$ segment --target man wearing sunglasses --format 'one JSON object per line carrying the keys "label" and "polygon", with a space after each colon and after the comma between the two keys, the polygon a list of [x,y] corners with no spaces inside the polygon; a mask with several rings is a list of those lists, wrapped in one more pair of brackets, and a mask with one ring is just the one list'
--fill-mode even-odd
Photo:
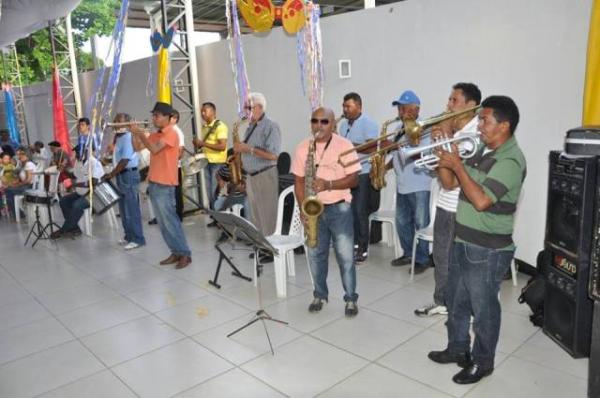
{"label": "man wearing sunglasses", "polygon": [[260,93],[250,93],[245,109],[250,113],[250,122],[245,134],[243,142],[234,144],[234,152],[242,154],[242,164],[246,174],[246,189],[250,212],[249,217],[251,222],[265,235],[274,234],[276,223],[276,211],[278,199],[278,171],[276,166],[281,146],[281,134],[278,124],[265,116],[267,104],[265,96]]}
{"label": "man wearing sunglasses", "polygon": [[[309,265],[314,283],[313,301],[308,307],[309,312],[317,312],[321,310],[324,302],[328,301],[328,291],[327,282],[329,251],[332,240],[344,288],[345,314],[348,318],[358,314],[356,286],[356,273],[353,255],[354,232],[353,225],[353,214],[351,206],[352,196],[351,191],[358,183],[361,167],[358,163],[344,168],[338,163],[339,154],[353,148],[352,142],[335,133],[334,112],[327,108],[318,108],[313,112],[311,120],[311,129],[316,145],[313,161],[316,170],[312,187],[318,198],[324,205],[323,213],[319,217],[317,226],[318,242],[315,247],[308,247]],[[306,171],[314,165],[306,161],[312,139],[307,139],[298,144],[290,171],[295,177],[295,193],[298,203],[302,203],[306,196],[305,187]],[[348,160],[352,161],[359,156],[353,151]]]}
{"label": "man wearing sunglasses", "polygon": [[[379,192],[373,189],[370,182],[369,174],[371,167],[370,162],[363,162],[359,177],[358,185],[352,189],[352,206],[354,217],[354,253],[356,262],[360,263],[366,260],[369,240],[369,223],[368,218],[371,213],[377,210],[379,206]],[[362,112],[362,100],[359,94],[352,92],[345,95],[343,99],[343,109],[344,117],[339,126],[339,134],[350,141],[357,146],[369,140],[376,139],[379,133],[377,124],[370,118]],[[373,150],[373,148],[366,150],[369,151]]]}

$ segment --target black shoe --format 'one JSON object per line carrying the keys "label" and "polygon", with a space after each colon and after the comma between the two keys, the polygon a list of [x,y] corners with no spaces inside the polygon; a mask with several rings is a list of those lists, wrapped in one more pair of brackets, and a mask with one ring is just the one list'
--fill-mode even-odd
{"label": "black shoe", "polygon": [[404,255],[404,256],[392,260],[390,264],[393,266],[404,266],[410,264],[412,260],[413,259],[409,256]]}
{"label": "black shoe", "polygon": [[[423,264],[415,263],[414,272],[415,276],[416,275],[420,274],[424,272],[431,266],[428,264]],[[409,268],[409,272],[410,274],[410,270]]]}
{"label": "black shoe", "polygon": [[309,306],[308,311],[312,313],[321,311],[323,306],[323,303],[328,301],[326,299],[316,298],[315,297]]}
{"label": "black shoe", "polygon": [[347,303],[346,301],[345,312],[345,316],[348,317],[353,317],[357,315],[358,313],[358,308],[356,302],[352,301],[348,301]]}
{"label": "black shoe", "polygon": [[428,353],[428,358],[437,363],[443,364],[456,363],[461,367],[464,368],[468,367],[472,364],[471,357],[469,352],[459,353],[451,353],[446,349],[442,351],[432,351]]}
{"label": "black shoe", "polygon": [[460,372],[453,376],[452,380],[458,384],[471,384],[479,382],[482,378],[488,376],[493,372],[493,368],[489,369],[483,369],[480,365],[476,364],[471,364],[469,367],[463,368]]}
{"label": "black shoe", "polygon": [[157,224],[157,220],[158,219],[154,218],[148,221],[149,226],[150,225],[155,225]]}
{"label": "black shoe", "polygon": [[206,227],[216,227],[217,225],[217,224],[216,220],[214,220],[206,225],[208,226]]}
{"label": "black shoe", "polygon": [[362,263],[367,260],[368,254],[365,250],[364,252],[360,252],[356,253],[354,259],[356,263]]}
{"label": "black shoe", "polygon": [[228,240],[228,238],[229,238],[227,234],[223,232],[219,237],[216,242],[217,243],[222,243]]}

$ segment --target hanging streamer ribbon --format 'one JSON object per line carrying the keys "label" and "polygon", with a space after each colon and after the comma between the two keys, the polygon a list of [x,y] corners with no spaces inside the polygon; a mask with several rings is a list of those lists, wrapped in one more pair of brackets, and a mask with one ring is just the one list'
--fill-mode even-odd
{"label": "hanging streamer ribbon", "polygon": [[105,138],[103,132],[104,128],[103,124],[110,120],[122,68],[122,49],[124,41],[127,21],[129,0],[123,0],[118,18],[115,25],[107,54],[104,60],[104,66],[114,46],[113,60],[109,78],[100,104],[98,100],[105,80],[106,66],[102,67],[97,76],[91,96],[87,106],[86,113],[91,120],[91,124],[94,140],[88,140],[88,150],[92,150],[92,142],[95,142],[96,148],[100,148],[100,153],[105,153],[111,137],[109,136]]}
{"label": "hanging streamer ribbon", "polygon": [[2,89],[4,93],[5,105],[6,122],[10,137],[10,141],[19,145],[19,147],[21,143],[21,139],[20,134],[18,128],[15,110],[14,96],[10,84],[2,83]]}
{"label": "hanging streamer ribbon", "polygon": [[52,93],[53,97],[53,117],[54,139],[60,143],[62,149],[71,156],[72,150],[70,143],[65,114],[64,103],[60,83],[60,76],[56,65],[53,65],[53,72]]}
{"label": "hanging streamer ribbon", "polygon": [[307,13],[309,17],[305,26],[297,35],[297,56],[300,69],[301,83],[304,95],[308,97],[312,111],[322,105],[323,101],[324,72],[322,58],[322,45],[320,23],[320,6],[309,1],[306,5]]}
{"label": "hanging streamer ribbon", "polygon": [[158,65],[157,76],[157,101],[166,103],[171,104],[172,100],[171,88],[169,74],[169,56],[167,48],[162,47],[159,51],[157,61]]}
{"label": "hanging streamer ribbon", "polygon": [[238,117],[244,118],[249,116],[249,113],[244,107],[250,91],[243,51],[236,0],[226,0],[226,13],[228,28],[228,35],[230,55],[232,71],[234,75],[235,88],[238,101]]}

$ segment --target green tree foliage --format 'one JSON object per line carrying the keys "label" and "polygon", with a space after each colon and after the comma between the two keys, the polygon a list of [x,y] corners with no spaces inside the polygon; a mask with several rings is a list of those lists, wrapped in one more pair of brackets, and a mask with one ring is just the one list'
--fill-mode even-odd
{"label": "green tree foliage", "polygon": [[[71,19],[77,66],[79,72],[93,69],[93,60],[90,54],[81,51],[81,47],[93,35],[104,36],[111,35],[113,30],[120,5],[120,0],[83,0],[71,14]],[[42,29],[32,34],[28,37],[17,41],[15,45],[18,53],[20,70],[23,85],[46,81],[51,78],[53,59],[48,29]],[[0,78],[4,80],[5,71],[3,67],[0,71]],[[66,38],[64,34],[60,34],[59,39],[66,44]],[[5,54],[9,58],[12,54]]]}

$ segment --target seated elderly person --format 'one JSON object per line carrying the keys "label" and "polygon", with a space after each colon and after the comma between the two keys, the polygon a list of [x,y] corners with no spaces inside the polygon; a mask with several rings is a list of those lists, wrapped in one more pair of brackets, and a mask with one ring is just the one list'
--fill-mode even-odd
{"label": "seated elderly person", "polygon": [[33,175],[32,173],[36,170],[36,166],[30,159],[28,150],[24,148],[19,148],[16,153],[17,160],[19,161],[19,166],[13,171],[17,178],[12,180],[7,186],[4,192],[5,194],[11,220],[16,220],[16,217],[22,215],[17,213],[14,204],[14,198],[15,196],[24,194],[27,190],[32,188]]}
{"label": "seated elderly person", "polygon": [[104,174],[102,163],[92,156],[84,161],[82,169],[83,173],[83,178],[75,184],[76,191],[61,198],[59,202],[64,218],[64,222],[60,229],[51,234],[51,239],[57,239],[64,236],[68,236],[73,237],[81,234],[81,230],[78,225],[79,221],[84,214],[84,210],[91,206],[88,200],[89,190],[89,171],[91,168],[92,176],[92,185],[95,186],[101,179]]}

